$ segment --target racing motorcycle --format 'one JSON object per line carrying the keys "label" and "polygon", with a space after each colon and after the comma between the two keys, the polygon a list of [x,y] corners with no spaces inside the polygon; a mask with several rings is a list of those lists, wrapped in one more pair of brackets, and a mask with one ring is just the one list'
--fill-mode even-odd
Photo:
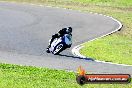
{"label": "racing motorcycle", "polygon": [[[65,35],[59,38],[55,38],[51,44],[51,47],[49,48],[49,52],[55,55],[59,54],[61,52],[66,49],[71,47],[72,43],[72,36],[68,34],[65,34]],[[49,40],[49,42],[50,42],[50,41]],[[48,52],[48,51],[47,50],[47,52]]]}

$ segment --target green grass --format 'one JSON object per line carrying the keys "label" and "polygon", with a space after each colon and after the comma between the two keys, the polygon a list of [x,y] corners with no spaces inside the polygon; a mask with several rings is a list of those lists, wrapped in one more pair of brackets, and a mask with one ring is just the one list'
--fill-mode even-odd
{"label": "green grass", "polygon": [[93,4],[101,6],[114,6],[112,7],[117,6],[121,7],[128,6],[126,7],[132,6],[132,0],[73,0],[71,1],[79,2],[85,4]]}
{"label": "green grass", "polygon": [[55,70],[44,68],[39,68],[28,66],[8,65],[10,64],[0,64],[0,88],[131,88],[132,84],[87,84],[83,86],[78,85],[76,82],[76,73],[72,72],[68,72],[61,70]]}
{"label": "green grass", "polygon": [[75,74],[72,72],[68,72],[60,70],[61,71],[56,70],[52,70],[43,68],[29,67],[25,66],[21,66],[5,64],[0,64],[0,88],[63,88],[61,87],[66,88],[67,86],[70,87],[74,87],[79,86],[76,83],[75,78]]}
{"label": "green grass", "polygon": [[132,65],[132,53],[131,55],[132,51],[132,41],[129,39],[128,38],[115,35],[113,35],[113,36],[100,39],[97,40],[92,42],[86,43],[85,42],[85,47],[86,47],[88,48],[84,48],[81,50],[81,54],[82,53],[87,56],[89,56],[93,58],[98,58],[96,59],[101,60],[109,62],[113,62],[121,64],[124,63],[122,64],[127,64]]}

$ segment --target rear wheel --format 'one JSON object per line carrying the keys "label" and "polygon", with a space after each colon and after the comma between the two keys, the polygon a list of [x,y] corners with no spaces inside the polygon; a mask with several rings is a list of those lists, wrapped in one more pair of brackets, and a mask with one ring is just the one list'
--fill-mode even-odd
{"label": "rear wheel", "polygon": [[64,46],[65,45],[61,43],[57,45],[53,53],[55,55],[59,54],[62,50]]}

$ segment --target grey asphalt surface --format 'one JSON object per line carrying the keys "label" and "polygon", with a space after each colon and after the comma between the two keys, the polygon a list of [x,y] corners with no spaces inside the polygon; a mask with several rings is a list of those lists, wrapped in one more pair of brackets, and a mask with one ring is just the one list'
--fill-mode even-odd
{"label": "grey asphalt surface", "polygon": [[[115,21],[110,18],[96,14],[84,13],[76,11],[63,9],[59,8],[43,7],[24,4],[6,3],[0,2],[0,62],[4,63],[8,63],[15,64],[31,66],[44,67],[56,69],[61,69],[73,71],[77,71],[77,68],[81,65],[87,72],[98,73],[124,73],[131,74],[132,76],[132,66],[124,66],[108,64],[89,60],[85,60],[81,58],[72,55],[71,50],[73,47],[77,45],[108,33],[115,30],[115,29],[119,27],[119,24]],[[71,49],[66,50],[61,53],[61,55],[57,55],[55,56],[51,54],[47,54],[45,51],[47,46],[48,46],[48,41],[51,37],[51,35],[57,32],[61,29],[61,28],[69,26],[73,27],[73,44]]]}

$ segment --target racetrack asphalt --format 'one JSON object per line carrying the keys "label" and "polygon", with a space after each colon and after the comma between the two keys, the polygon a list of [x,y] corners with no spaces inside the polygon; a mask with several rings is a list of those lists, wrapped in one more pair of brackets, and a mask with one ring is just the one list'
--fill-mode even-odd
{"label": "racetrack asphalt", "polygon": [[[111,64],[104,63],[100,62],[95,62],[90,57],[88,61],[82,58],[72,55],[71,50],[74,46],[109,33],[113,31],[119,27],[121,25],[114,20],[108,17],[102,15],[87,13],[71,10],[66,9],[56,8],[41,6],[22,4],[0,2],[0,62],[3,63],[7,63],[23,65],[31,66],[42,67],[57,69],[61,69],[73,71],[77,71],[77,68],[81,65],[87,72],[94,73],[124,73],[131,74],[132,76],[132,66],[126,66]],[[73,27],[73,44],[71,49],[68,49],[64,51],[59,55],[55,55],[49,54],[45,52],[46,48],[48,45],[48,41],[51,37],[51,35],[57,32],[62,28],[64,27],[68,27],[69,26]]]}

